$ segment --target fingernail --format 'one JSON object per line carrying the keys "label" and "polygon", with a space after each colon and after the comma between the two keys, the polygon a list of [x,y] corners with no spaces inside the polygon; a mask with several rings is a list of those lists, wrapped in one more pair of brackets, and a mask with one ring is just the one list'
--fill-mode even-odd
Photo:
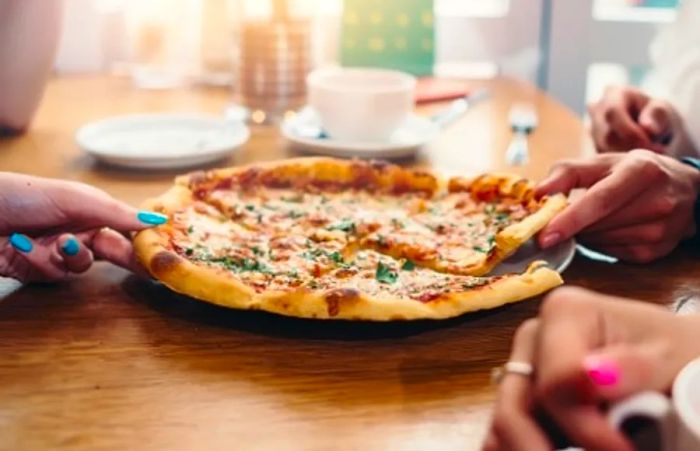
{"label": "fingernail", "polygon": [[546,248],[548,248],[560,242],[561,238],[561,234],[558,232],[555,232],[548,234],[543,237],[540,242],[541,243],[541,247]]}
{"label": "fingernail", "polygon": [[584,361],[584,367],[588,376],[596,385],[603,386],[612,386],[617,384],[620,378],[620,370],[618,366],[615,362],[595,356],[589,356]]}
{"label": "fingernail", "polygon": [[153,225],[161,225],[167,222],[168,220],[167,216],[159,213],[148,211],[138,211],[137,217],[140,221],[146,224]]}
{"label": "fingernail", "polygon": [[33,245],[30,239],[25,235],[17,233],[13,233],[9,239],[10,244],[17,250],[22,252],[27,253],[31,252],[33,248]]}
{"label": "fingernail", "polygon": [[61,249],[63,253],[69,256],[73,256],[78,254],[80,247],[79,243],[76,238],[70,237],[65,242],[62,246]]}

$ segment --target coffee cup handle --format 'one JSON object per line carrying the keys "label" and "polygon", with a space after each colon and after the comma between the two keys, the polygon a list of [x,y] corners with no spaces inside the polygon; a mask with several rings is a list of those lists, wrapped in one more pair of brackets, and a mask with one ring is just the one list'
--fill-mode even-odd
{"label": "coffee cup handle", "polygon": [[[634,429],[649,427],[648,421],[652,423],[658,432],[660,451],[673,451],[675,444],[675,418],[670,400],[665,396],[657,392],[647,391],[638,394],[614,404],[608,413],[608,421],[615,428],[622,431],[630,438]],[[637,420],[636,427],[629,422]]]}

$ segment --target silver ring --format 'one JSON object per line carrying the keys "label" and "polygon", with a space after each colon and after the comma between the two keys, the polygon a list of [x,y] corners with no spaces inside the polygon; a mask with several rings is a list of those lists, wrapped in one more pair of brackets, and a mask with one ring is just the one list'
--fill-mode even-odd
{"label": "silver ring", "polygon": [[530,378],[534,373],[534,369],[533,365],[527,362],[517,361],[508,361],[503,365],[492,370],[491,379],[494,384],[500,384],[505,376],[508,374],[514,374]]}

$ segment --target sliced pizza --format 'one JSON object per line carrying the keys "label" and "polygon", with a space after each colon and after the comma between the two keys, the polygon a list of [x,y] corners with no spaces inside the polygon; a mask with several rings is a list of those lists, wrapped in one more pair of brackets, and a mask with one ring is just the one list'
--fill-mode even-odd
{"label": "sliced pizza", "polygon": [[251,166],[196,173],[177,178],[175,187],[147,204],[148,208],[168,214],[170,223],[138,233],[134,243],[137,256],[152,275],[176,291],[227,307],[263,310],[300,317],[377,320],[445,318],[534,296],[562,283],[559,274],[541,262],[533,262],[525,273],[493,277],[483,276],[538,231],[566,202],[561,197],[534,199],[530,182],[510,176],[489,175],[474,179],[454,178],[446,181],[426,171],[406,169],[385,163],[339,160],[324,158],[305,158]]}

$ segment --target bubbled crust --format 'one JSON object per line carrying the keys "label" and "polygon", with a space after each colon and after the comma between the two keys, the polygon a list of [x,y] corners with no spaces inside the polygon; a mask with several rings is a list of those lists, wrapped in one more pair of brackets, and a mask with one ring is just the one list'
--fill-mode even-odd
{"label": "bubbled crust", "polygon": [[[538,295],[562,283],[561,277],[542,262],[533,262],[525,273],[505,276],[468,291],[447,293],[423,302],[408,298],[374,298],[353,288],[340,288],[321,291],[307,288],[297,288],[290,291],[267,291],[259,294],[223,269],[197,265],[177,255],[172,249],[170,242],[171,226],[167,224],[137,233],[134,242],[134,249],[139,260],[154,277],[173,290],[200,300],[227,307],[242,309],[264,310],[284,315],[308,318],[383,321],[429,319],[443,319],[478,310],[492,308]],[[176,179],[176,185],[163,195],[146,203],[146,207],[168,214],[191,203],[196,196],[196,189],[208,188],[229,179],[292,183],[302,179],[304,184],[315,179],[330,183],[340,183],[358,188],[388,192],[419,191],[429,197],[440,189],[440,180],[430,173],[403,169],[399,166],[322,158],[304,158],[278,162],[189,174]],[[535,225],[544,224],[559,207],[558,203],[548,200],[540,207],[547,213],[538,215],[539,211],[525,219],[529,226],[496,238],[497,248],[511,246],[513,238],[520,241],[523,237],[536,231]],[[501,179],[502,191],[525,197],[529,188],[517,180]],[[480,194],[492,189],[493,182],[482,178],[476,185]],[[461,190],[464,179],[454,178],[449,181],[449,190]]]}
{"label": "bubbled crust", "polygon": [[448,182],[448,191],[452,193],[457,192],[469,192],[476,200],[488,202],[497,202],[501,200],[515,201],[520,203],[532,212],[522,220],[507,227],[495,235],[495,245],[479,264],[467,269],[465,272],[476,276],[487,274],[529,240],[562,210],[566,207],[567,203],[566,197],[561,194],[535,199],[534,194],[534,185],[529,180],[510,174],[484,174],[474,178],[460,177],[453,177]]}

